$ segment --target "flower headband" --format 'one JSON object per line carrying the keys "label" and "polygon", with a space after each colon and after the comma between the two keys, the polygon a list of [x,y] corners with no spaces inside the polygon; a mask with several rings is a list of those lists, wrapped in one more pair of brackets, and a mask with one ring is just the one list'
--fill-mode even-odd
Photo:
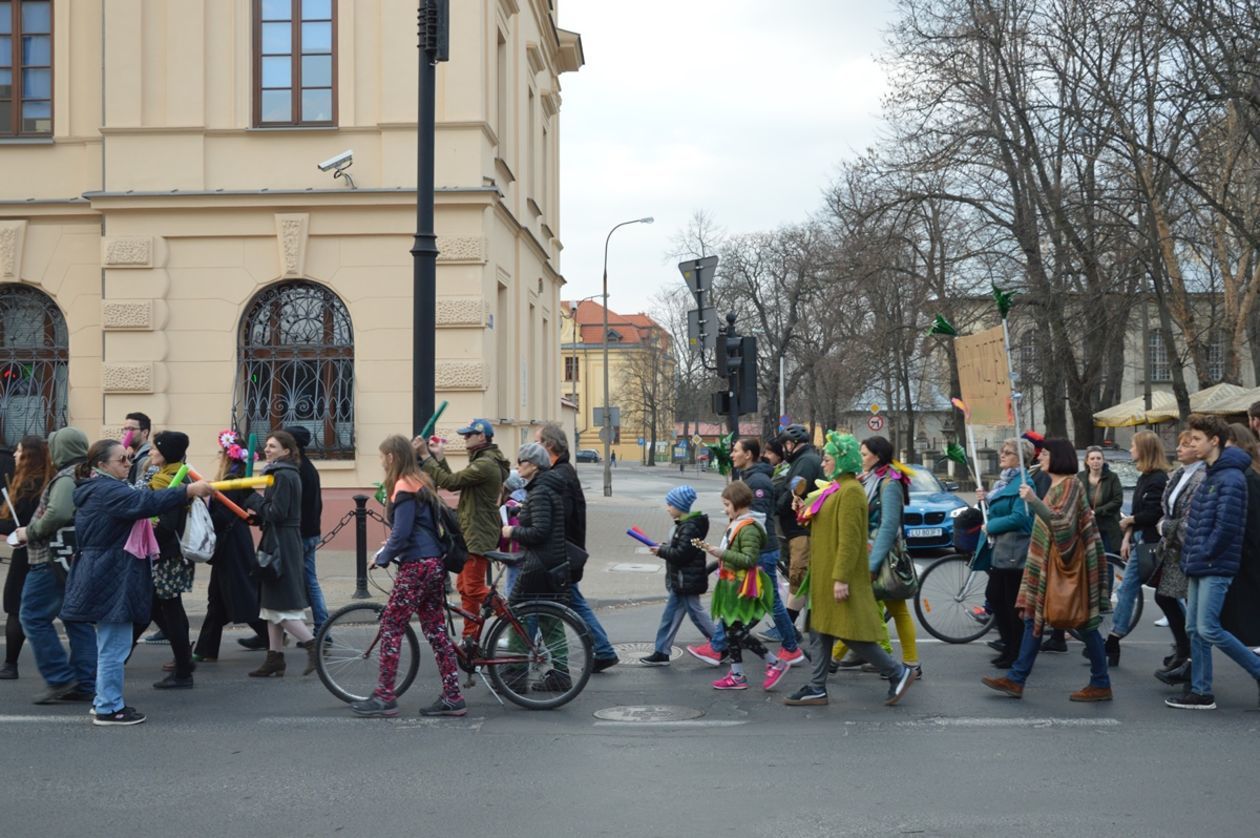
{"label": "flower headband", "polygon": [[225,452],[230,459],[243,462],[247,459],[247,449],[240,444],[240,438],[238,433],[230,429],[219,432],[218,439],[219,447]]}

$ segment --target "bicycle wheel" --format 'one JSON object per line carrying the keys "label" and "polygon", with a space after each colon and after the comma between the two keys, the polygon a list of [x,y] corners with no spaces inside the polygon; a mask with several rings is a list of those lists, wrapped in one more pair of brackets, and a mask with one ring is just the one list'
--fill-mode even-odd
{"label": "bicycle wheel", "polygon": [[[1124,575],[1127,562],[1117,554],[1106,552],[1105,556],[1109,573],[1110,590],[1110,603],[1113,613],[1117,603],[1117,595]],[[1140,624],[1144,603],[1143,585],[1139,585],[1136,591],[1129,631],[1125,636]],[[1068,631],[1074,639],[1081,640],[1080,634],[1074,628]]]}
{"label": "bicycle wheel", "polygon": [[500,617],[490,628],[483,648],[490,680],[499,694],[521,707],[534,710],[553,709],[571,701],[585,687],[593,668],[592,643],[587,625],[567,607],[553,602],[539,601],[513,605],[512,610],[523,631],[510,620]]}
{"label": "bicycle wheel", "polygon": [[987,574],[973,571],[969,568],[969,556],[954,553],[936,560],[921,573],[919,588],[914,600],[916,614],[920,622],[931,635],[945,642],[959,644],[968,643],[981,637],[990,630],[994,623],[994,616],[984,611]]}
{"label": "bicycle wheel", "polygon": [[[385,607],[379,603],[356,603],[344,607],[333,613],[321,628],[316,638],[317,646],[322,652],[317,661],[316,670],[321,681],[336,697],[348,703],[370,698],[377,685],[379,676],[379,641],[380,619]],[[413,628],[408,623],[401,643],[395,692],[400,697],[415,679],[419,665],[419,644]]]}

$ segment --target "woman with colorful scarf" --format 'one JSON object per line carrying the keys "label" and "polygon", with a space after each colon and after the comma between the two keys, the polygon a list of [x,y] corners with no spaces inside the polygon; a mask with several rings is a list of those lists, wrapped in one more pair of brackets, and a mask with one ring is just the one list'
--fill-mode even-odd
{"label": "woman with colorful scarf", "polygon": [[881,649],[878,642],[886,631],[880,609],[874,598],[868,558],[868,513],[866,493],[856,476],[862,467],[859,445],[854,436],[829,432],[822,459],[822,470],[831,482],[819,482],[820,490],[794,503],[800,523],[809,528],[811,548],[810,568],[802,587],[809,595],[813,671],[811,681],[787,697],[783,703],[794,706],[828,704],[826,687],[831,651],[837,640],[843,640],[850,649],[877,668],[890,682],[886,705],[896,705],[915,679],[915,672]]}
{"label": "woman with colorful scarf", "polygon": [[[859,479],[863,484],[868,502],[869,544],[868,564],[874,579],[892,550],[906,551],[902,527],[904,506],[909,502],[909,486],[911,471],[893,459],[893,444],[884,436],[871,436],[861,442],[860,449],[863,471]],[[881,604],[893,620],[902,650],[902,663],[915,670],[916,679],[923,677],[919,662],[914,621],[906,600],[882,600]],[[856,655],[844,656],[847,648],[842,641],[833,650],[833,657],[845,665],[852,666],[857,661],[869,670],[874,668]],[[880,646],[889,654],[893,653],[885,622]]]}
{"label": "woman with colorful scarf", "polygon": [[1006,670],[1013,665],[1019,652],[1025,624],[1017,611],[1016,605],[1028,551],[1033,520],[1028,508],[1019,495],[1021,486],[1032,482],[1021,477],[1020,460],[1022,455],[1027,470],[1034,458],[1034,446],[1027,439],[1009,438],[1002,443],[999,453],[1000,476],[987,493],[982,489],[977,490],[977,501],[987,503],[987,521],[983,528],[991,549],[991,562],[985,596],[993,615],[1000,639],[999,654],[990,661],[995,668]]}
{"label": "woman with colorful scarf", "polygon": [[[183,556],[180,544],[187,513],[187,504],[164,511],[154,519],[154,533],[159,549],[153,564],[154,596],[152,606],[153,620],[169,640],[174,658],[162,668],[171,673],[153,685],[155,689],[191,688],[194,684],[192,673],[194,668],[189,633],[189,621],[182,602],[182,593],[191,592],[194,575],[194,565]],[[148,480],[148,489],[156,491],[168,490],[183,465],[190,438],[180,431],[164,430],[153,437],[148,463],[149,467],[157,469]],[[143,630],[137,625],[137,635]]]}
{"label": "woman with colorful scarf", "polygon": [[1105,564],[1103,545],[1080,482],[1073,479],[1077,471],[1076,452],[1070,441],[1060,438],[1046,440],[1039,459],[1042,469],[1050,474],[1051,486],[1043,502],[1031,486],[1020,486],[1020,496],[1035,517],[1027,558],[1016,605],[1025,626],[1018,657],[1005,677],[981,679],[986,686],[1015,698],[1020,698],[1040,648],[1040,639],[1046,626],[1047,566],[1057,552],[1064,562],[1084,561],[1082,581],[1087,587],[1088,617],[1077,629],[1084,639],[1091,665],[1091,677],[1088,685],[1070,695],[1070,700],[1082,702],[1108,701],[1112,699],[1104,642],[1098,630],[1106,596],[1102,574]]}

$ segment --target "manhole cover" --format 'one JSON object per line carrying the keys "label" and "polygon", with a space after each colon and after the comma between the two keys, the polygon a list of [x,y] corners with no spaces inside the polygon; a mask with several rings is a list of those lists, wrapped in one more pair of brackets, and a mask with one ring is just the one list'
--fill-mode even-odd
{"label": "manhole cover", "polygon": [[[636,643],[626,643],[614,644],[614,648],[620,661],[620,666],[645,666],[640,663],[640,658],[652,654],[655,650],[655,643],[640,642]],[[676,646],[671,646],[669,656],[671,661],[681,658],[684,650]]]}
{"label": "manhole cover", "polygon": [[656,573],[661,571],[663,566],[661,563],[650,564],[644,563],[615,563],[608,568],[612,572],[637,573]]}
{"label": "manhole cover", "polygon": [[595,717],[607,721],[641,723],[680,721],[699,718],[705,714],[702,710],[678,705],[632,705],[628,706],[616,706],[599,710],[594,713]]}

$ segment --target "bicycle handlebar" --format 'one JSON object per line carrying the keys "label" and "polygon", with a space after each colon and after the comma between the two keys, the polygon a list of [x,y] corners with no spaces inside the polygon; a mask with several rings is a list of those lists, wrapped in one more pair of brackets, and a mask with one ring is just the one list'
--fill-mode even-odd
{"label": "bicycle handlebar", "polygon": [[509,566],[513,566],[522,563],[525,557],[525,553],[514,553],[498,551],[488,551],[483,554],[484,558]]}

